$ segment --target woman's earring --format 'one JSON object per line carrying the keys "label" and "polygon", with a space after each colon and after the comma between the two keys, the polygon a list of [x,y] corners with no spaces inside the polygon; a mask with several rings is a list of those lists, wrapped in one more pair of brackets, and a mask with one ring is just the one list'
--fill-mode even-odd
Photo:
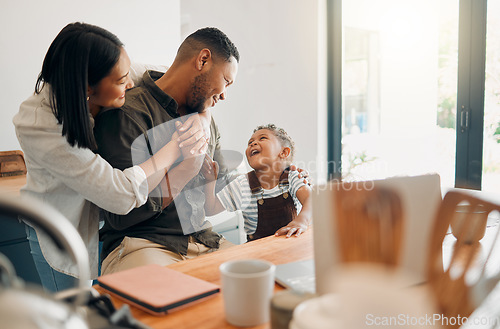
{"label": "woman's earring", "polygon": [[87,98],[87,101],[89,101],[89,95]]}

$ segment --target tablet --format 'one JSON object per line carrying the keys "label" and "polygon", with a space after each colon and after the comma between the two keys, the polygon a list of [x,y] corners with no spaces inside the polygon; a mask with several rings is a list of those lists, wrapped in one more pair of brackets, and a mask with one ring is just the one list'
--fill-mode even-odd
{"label": "tablet", "polygon": [[214,295],[220,291],[219,286],[172,269],[162,266],[154,264],[150,264],[102,276],[98,278],[99,285],[104,289],[125,302],[154,315],[163,315],[179,308]]}

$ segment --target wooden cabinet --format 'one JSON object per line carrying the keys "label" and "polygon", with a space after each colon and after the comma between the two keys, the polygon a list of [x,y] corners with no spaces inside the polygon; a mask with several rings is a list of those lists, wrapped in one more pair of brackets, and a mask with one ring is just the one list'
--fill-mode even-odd
{"label": "wooden cabinet", "polygon": [[[0,253],[4,254],[13,264],[17,274],[21,278],[25,281],[40,284],[40,280],[30,252],[29,244],[26,238],[25,224],[19,221],[16,214],[7,213],[0,208]],[[26,184],[26,175],[19,175],[17,176],[0,177],[0,194],[19,195],[20,188]],[[8,168],[14,168],[9,165]]]}
{"label": "wooden cabinet", "polygon": [[11,215],[3,214],[0,208],[0,223],[1,227],[0,232],[0,253],[4,254],[12,263],[16,271],[17,276],[21,278],[26,282],[41,284],[40,279],[31,255],[28,240],[26,239],[25,224],[18,220],[15,215]]}

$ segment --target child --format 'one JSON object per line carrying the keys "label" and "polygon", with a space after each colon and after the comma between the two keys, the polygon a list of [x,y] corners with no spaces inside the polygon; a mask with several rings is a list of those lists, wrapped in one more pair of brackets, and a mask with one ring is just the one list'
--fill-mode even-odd
{"label": "child", "polygon": [[207,157],[203,167],[202,172],[208,182],[205,188],[206,199],[205,208],[206,214],[210,216],[225,210],[231,211],[242,210],[245,223],[245,229],[249,241],[272,235],[300,236],[310,225],[312,213],[310,195],[311,191],[309,186],[298,176],[299,172],[288,170],[294,155],[294,143],[285,131],[272,124],[256,127],[248,143],[246,155],[249,164],[254,170],[245,175],[241,175],[236,178],[215,195],[215,182],[218,171],[218,164]]}

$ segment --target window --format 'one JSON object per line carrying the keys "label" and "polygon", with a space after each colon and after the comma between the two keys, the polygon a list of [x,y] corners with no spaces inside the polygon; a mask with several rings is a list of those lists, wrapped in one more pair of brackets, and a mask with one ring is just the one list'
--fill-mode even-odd
{"label": "window", "polygon": [[482,189],[486,191],[494,191],[498,192],[500,189],[500,19],[497,14],[500,13],[500,0],[488,0],[487,21],[486,48],[485,83],[484,118],[483,145]]}
{"label": "window", "polygon": [[[481,65],[481,53],[466,53],[485,37],[480,28],[485,25],[485,0],[437,0],[330,0],[328,4],[329,54],[329,162],[335,165],[329,167],[330,176],[347,180],[377,179],[396,175],[413,175],[435,172],[439,173],[444,187],[460,187],[481,188],[481,166],[476,165],[484,161],[483,171],[488,181],[484,186],[500,186],[500,120],[500,54],[498,36],[499,26],[489,22],[497,18],[491,14],[488,18],[488,65],[491,69],[493,77],[486,76],[486,108],[484,113],[484,160],[476,158],[482,147],[483,140],[476,138],[483,133],[481,97],[474,96],[474,89],[484,92],[477,80],[482,77],[474,74]],[[479,124],[481,128],[480,135],[475,129]],[[498,6],[499,0],[489,0]]]}

